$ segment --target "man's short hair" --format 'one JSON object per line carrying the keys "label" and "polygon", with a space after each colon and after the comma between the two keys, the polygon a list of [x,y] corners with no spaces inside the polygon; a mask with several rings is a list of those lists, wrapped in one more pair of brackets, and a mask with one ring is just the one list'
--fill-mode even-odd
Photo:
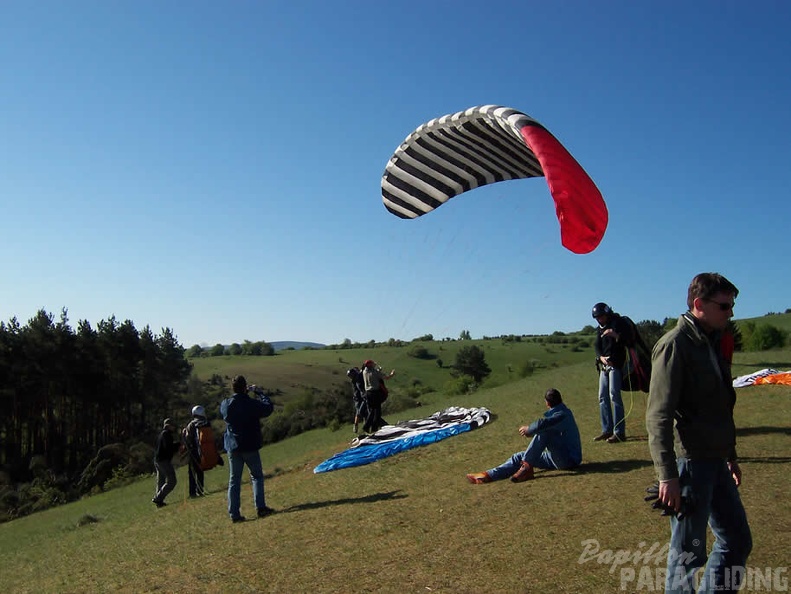
{"label": "man's short hair", "polygon": [[232,383],[232,387],[235,393],[245,393],[247,385],[246,379],[243,375],[238,375],[233,378]]}
{"label": "man's short hair", "polygon": [[739,289],[726,278],[718,273],[712,273],[700,273],[693,278],[688,289],[687,305],[689,310],[693,310],[695,298],[710,299],[715,295],[719,293],[726,293],[733,294],[734,298],[738,297]]}
{"label": "man's short hair", "polygon": [[562,398],[561,394],[557,389],[553,388],[549,388],[545,395],[545,399],[548,404],[552,407],[556,406],[562,403]]}

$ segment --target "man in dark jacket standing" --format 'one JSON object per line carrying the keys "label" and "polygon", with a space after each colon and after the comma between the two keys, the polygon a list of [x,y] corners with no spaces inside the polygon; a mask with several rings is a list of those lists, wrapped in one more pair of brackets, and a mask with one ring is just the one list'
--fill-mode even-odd
{"label": "man in dark jacket standing", "polygon": [[[741,471],[736,459],[736,435],[733,413],[736,396],[732,384],[730,365],[721,350],[721,335],[733,313],[733,308],[738,289],[724,277],[716,273],[701,273],[693,279],[688,289],[687,303],[689,310],[679,318],[677,326],[662,337],[654,347],[652,359],[653,370],[646,415],[649,446],[659,482],[658,497],[660,502],[675,513],[671,519],[671,536],[667,567],[666,593],[694,593],[694,573],[706,563],[699,592],[737,591],[752,547],[751,533],[737,488],[741,482]],[[716,540],[707,561],[706,540],[708,524]]]}
{"label": "man in dark jacket standing", "polygon": [[599,400],[602,431],[593,441],[605,440],[609,443],[618,443],[626,440],[625,415],[621,392],[622,384],[622,372],[626,359],[626,348],[634,339],[631,327],[618,313],[614,313],[606,303],[600,302],[592,307],[592,317],[598,321],[597,335],[595,341],[596,366],[599,371]]}
{"label": "man in dark jacket standing", "polygon": [[179,443],[174,438],[177,428],[174,422],[169,418],[164,420],[162,432],[158,436],[155,448],[155,453],[154,462],[157,478],[157,486],[155,495],[152,501],[157,507],[162,507],[166,505],[164,500],[169,493],[175,488],[177,481],[175,470],[172,461],[173,455],[179,450]]}
{"label": "man in dark jacket standing", "polygon": [[275,511],[265,505],[264,478],[259,451],[263,444],[259,419],[269,416],[273,411],[273,405],[268,396],[255,386],[250,386],[257,398],[252,398],[247,394],[248,390],[246,379],[240,375],[232,380],[233,395],[222,402],[220,406],[220,412],[227,425],[224,437],[224,447],[228,454],[230,474],[228,490],[228,511],[232,522],[242,522],[246,518],[240,514],[241,479],[245,463],[250,471],[254,502],[258,517],[264,517]]}

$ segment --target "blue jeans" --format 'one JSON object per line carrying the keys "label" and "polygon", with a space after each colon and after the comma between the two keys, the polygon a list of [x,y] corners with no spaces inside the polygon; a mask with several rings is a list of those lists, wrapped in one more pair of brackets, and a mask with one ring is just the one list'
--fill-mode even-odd
{"label": "blue jeans", "polygon": [[564,447],[558,447],[560,439],[556,440],[557,434],[543,433],[534,436],[525,451],[513,454],[509,459],[499,466],[487,471],[492,480],[499,480],[507,478],[515,474],[523,462],[529,462],[534,468],[543,469],[566,469],[575,467],[580,464],[581,460],[572,460]]}
{"label": "blue jeans", "polygon": [[[742,576],[752,545],[751,533],[738,491],[725,460],[717,459],[691,460],[679,457],[678,466],[682,496],[693,499],[693,511],[679,520],[671,518],[671,537],[667,568],[666,593],[671,594],[686,594],[695,592],[693,578],[697,569],[706,564],[698,593],[737,591],[739,584],[732,578]],[[706,563],[706,539],[707,523],[716,539]]]}
{"label": "blue jeans", "polygon": [[247,452],[233,452],[228,455],[230,472],[228,491],[228,511],[231,519],[240,518],[240,497],[242,473],[245,463],[250,472],[254,502],[257,510],[261,510],[265,507],[264,484],[264,478],[259,450]]}
{"label": "blue jeans", "polygon": [[600,372],[599,383],[599,399],[601,423],[603,433],[613,433],[621,437],[625,437],[625,424],[624,407],[621,393],[622,381],[622,374],[620,369],[608,368]]}

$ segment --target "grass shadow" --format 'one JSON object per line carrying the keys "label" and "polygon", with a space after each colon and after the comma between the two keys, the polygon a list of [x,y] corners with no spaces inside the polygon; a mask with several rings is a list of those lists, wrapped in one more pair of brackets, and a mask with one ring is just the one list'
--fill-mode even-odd
{"label": "grass shadow", "polygon": [[365,503],[373,503],[406,498],[408,495],[404,494],[399,490],[396,491],[382,492],[360,497],[345,498],[333,500],[310,502],[291,506],[280,511],[280,513],[288,513],[308,510],[319,509],[330,506],[354,504]]}
{"label": "grass shadow", "polygon": [[791,462],[791,456],[774,456],[772,457],[739,457],[738,461],[741,464],[745,463],[766,464],[786,464]]}
{"label": "grass shadow", "polygon": [[745,427],[736,429],[736,436],[766,435],[778,433],[780,434],[791,435],[791,427],[760,426],[755,427]]}
{"label": "grass shadow", "polygon": [[590,473],[601,473],[605,474],[618,473],[626,473],[635,470],[648,467],[653,466],[653,462],[645,459],[629,459],[625,460],[612,460],[604,462],[583,462],[581,466],[577,468],[574,472],[583,474]]}

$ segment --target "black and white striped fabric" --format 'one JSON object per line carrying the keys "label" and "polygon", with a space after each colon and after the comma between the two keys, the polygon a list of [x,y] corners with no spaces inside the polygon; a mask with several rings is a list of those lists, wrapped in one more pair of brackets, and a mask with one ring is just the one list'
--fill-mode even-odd
{"label": "black and white striped fabric", "polygon": [[543,127],[536,120],[512,108],[492,105],[483,105],[434,119],[422,125],[407,137],[387,163],[381,184],[383,201],[388,211],[402,218],[415,218],[429,212],[458,194],[492,183],[509,180],[545,176],[536,156],[526,143],[520,131],[526,126]]}

